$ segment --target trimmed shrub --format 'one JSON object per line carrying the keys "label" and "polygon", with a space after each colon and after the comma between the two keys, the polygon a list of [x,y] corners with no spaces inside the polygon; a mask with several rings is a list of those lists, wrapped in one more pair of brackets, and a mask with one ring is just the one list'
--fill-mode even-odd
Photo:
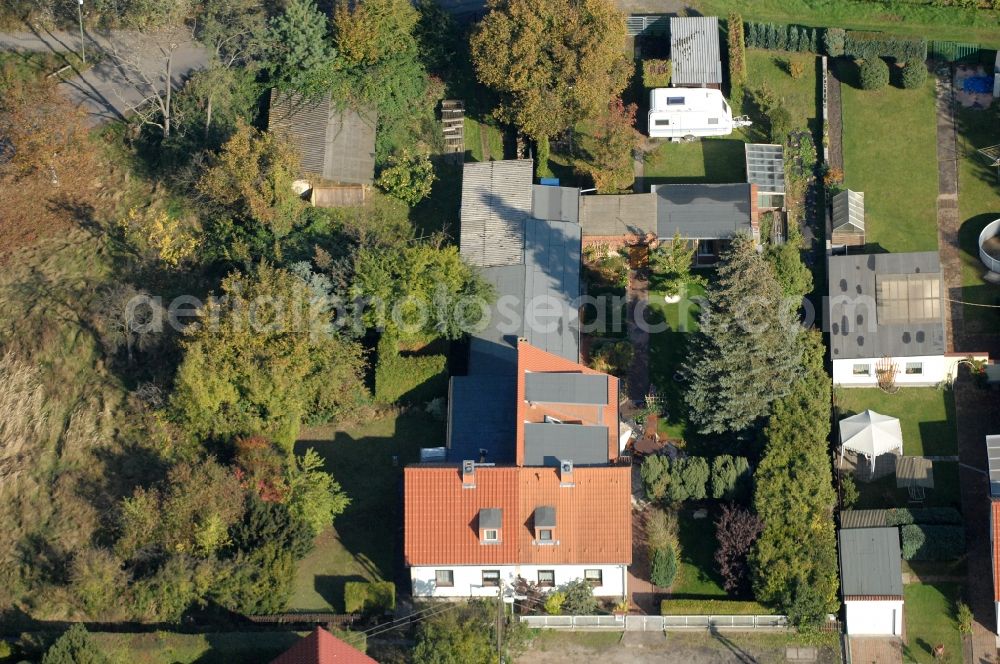
{"label": "trimmed shrub", "polygon": [[927,69],[924,62],[910,62],[902,66],[901,79],[903,89],[916,89],[922,87],[925,83],[927,79]]}
{"label": "trimmed shrub", "polygon": [[563,612],[569,615],[591,615],[596,613],[599,604],[593,593],[593,587],[587,580],[580,578],[565,584],[559,588],[565,598],[562,607]]}
{"label": "trimmed shrub", "polygon": [[678,566],[676,553],[672,547],[655,549],[652,554],[651,565],[651,582],[655,585],[662,588],[669,588],[675,579],[677,574]]}
{"label": "trimmed shrub", "polygon": [[901,526],[902,556],[904,560],[948,560],[957,559],[965,553],[965,536],[964,527],[960,526],[930,525],[921,525],[914,524]]}
{"label": "trimmed shrub", "polygon": [[895,36],[880,32],[869,32],[848,30],[846,34],[844,44],[844,55],[850,56],[856,59],[871,60],[878,58],[892,58],[900,62],[924,62],[927,57],[927,43],[925,39],[909,39]]}
{"label": "trimmed shrub", "polygon": [[642,79],[644,88],[656,88],[669,87],[672,71],[671,62],[667,59],[644,59],[642,63]]}
{"label": "trimmed shrub", "polygon": [[741,15],[737,13],[731,13],[728,19],[728,43],[730,82],[732,88],[740,87],[745,83],[747,73],[745,53],[745,44],[744,25]]}
{"label": "trimmed shrub", "polygon": [[749,482],[751,475],[748,460],[744,457],[736,457],[729,455],[721,455],[713,459],[711,469],[711,496],[715,499],[738,499],[744,495],[749,487]]}
{"label": "trimmed shrub", "polygon": [[375,373],[375,400],[381,403],[390,404],[403,399],[412,403],[429,401],[435,397],[443,394],[447,391],[446,357],[442,355],[425,355],[403,356],[398,352],[398,343],[392,335],[386,334],[380,339],[377,350],[377,363]]}
{"label": "trimmed shrub", "polygon": [[376,581],[374,582],[346,582],[344,592],[345,613],[354,613],[375,614],[395,610],[395,585],[389,581]]}
{"label": "trimmed shrub", "polygon": [[683,599],[667,599],[661,601],[661,615],[773,615],[775,611],[759,603],[750,601],[719,600]]}
{"label": "trimmed shrub", "polygon": [[873,57],[865,60],[860,66],[860,84],[862,89],[867,90],[878,90],[886,87],[889,83],[889,69],[887,63],[879,57]]}
{"label": "trimmed shrub", "polygon": [[929,508],[895,508],[886,510],[886,526],[899,526],[913,524],[940,525],[959,525],[963,523],[962,516],[956,509],[949,507],[933,507]]}
{"label": "trimmed shrub", "polygon": [[839,57],[845,54],[846,31],[841,28],[825,28],[823,35],[823,44],[826,54],[832,57]]}
{"label": "trimmed shrub", "polygon": [[547,615],[561,615],[566,598],[566,595],[560,591],[553,591],[548,594],[544,602],[544,610]]}

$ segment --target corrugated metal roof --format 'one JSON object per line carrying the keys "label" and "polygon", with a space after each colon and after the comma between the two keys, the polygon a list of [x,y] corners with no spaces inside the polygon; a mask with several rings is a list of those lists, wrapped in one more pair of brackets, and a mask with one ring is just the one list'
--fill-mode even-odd
{"label": "corrugated metal roof", "polygon": [[[451,379],[449,407],[448,447],[447,458],[454,462],[470,459],[479,460],[496,463],[512,463],[515,457],[516,425],[516,379],[513,372],[509,375],[484,375],[456,376]],[[481,450],[487,450],[484,456]]]}
{"label": "corrugated metal roof", "polygon": [[338,108],[329,94],[315,101],[305,101],[296,93],[284,93],[271,89],[268,119],[268,131],[283,135],[291,141],[299,156],[302,172],[307,175],[319,176],[328,181],[345,184],[372,184],[374,172],[375,132],[378,117],[372,109]]}
{"label": "corrugated metal roof", "polygon": [[881,509],[875,509],[871,510],[845,510],[840,512],[840,524],[843,529],[865,528],[886,527],[886,520],[887,510]]}
{"label": "corrugated metal roof", "polygon": [[533,185],[533,191],[532,216],[537,219],[578,223],[579,219],[580,190],[576,188],[541,185]]}
{"label": "corrugated metal roof", "polygon": [[722,83],[722,73],[720,53],[718,17],[671,17],[670,22],[670,57],[673,69],[671,79],[671,85],[706,85]]}
{"label": "corrugated metal roof", "polygon": [[656,196],[651,193],[636,194],[606,195],[585,195],[580,198],[580,224],[584,236],[607,236],[630,235],[643,236],[656,232]]}
{"label": "corrugated metal roof", "polygon": [[838,193],[833,197],[832,206],[832,228],[839,233],[851,233],[864,235],[865,227],[864,193],[846,190]]}
{"label": "corrugated metal roof", "polygon": [[[475,488],[464,490],[459,467],[410,466],[404,470],[404,560],[407,565],[557,564],[629,564],[632,560],[631,468],[627,466],[582,467],[574,470],[573,487],[562,487],[556,468],[478,467],[475,474]],[[478,513],[481,508],[500,508],[505,512],[503,540],[497,545],[481,545],[475,525]],[[558,516],[557,544],[545,546],[535,544],[531,517],[539,505],[554,506]]]}
{"label": "corrugated metal roof", "polygon": [[865,254],[829,257],[828,266],[828,300],[826,310],[826,327],[830,334],[831,360],[846,359],[893,357],[935,356],[945,353],[943,307],[939,305],[937,319],[883,324],[877,317],[877,276],[918,274],[941,278],[938,252],[914,252],[891,254]]}
{"label": "corrugated metal roof", "polygon": [[524,465],[529,466],[557,466],[561,460],[571,460],[577,465],[605,465],[608,461],[608,427],[595,425],[540,423],[524,423]]}
{"label": "corrugated metal roof", "polygon": [[604,405],[608,403],[608,376],[601,374],[594,375],[566,372],[531,372],[525,374],[525,399],[530,402],[537,402],[563,404],[585,404]]}
{"label": "corrugated metal roof", "polygon": [[745,160],[748,183],[757,185],[759,194],[785,194],[785,187],[783,153],[782,145],[766,144],[753,144],[747,143],[745,147]]}
{"label": "corrugated metal roof", "polygon": [[533,162],[529,160],[505,160],[464,164],[463,174],[461,213],[460,250],[464,259],[472,265],[484,267],[519,264],[523,262],[524,222],[532,212],[532,192]]}
{"label": "corrugated metal roof", "polygon": [[995,497],[1000,497],[1000,435],[990,435],[986,437],[986,447],[987,453],[991,496]]}
{"label": "corrugated metal roof", "polygon": [[903,592],[899,532],[898,528],[858,528],[839,531],[841,567],[841,589],[844,596],[876,595],[881,596],[901,596]]}
{"label": "corrugated metal roof", "polygon": [[684,239],[728,239],[742,232],[748,233],[752,231],[751,216],[750,183],[734,184],[681,184],[653,185],[653,192],[657,197],[657,232],[660,239],[671,239],[678,230]]}

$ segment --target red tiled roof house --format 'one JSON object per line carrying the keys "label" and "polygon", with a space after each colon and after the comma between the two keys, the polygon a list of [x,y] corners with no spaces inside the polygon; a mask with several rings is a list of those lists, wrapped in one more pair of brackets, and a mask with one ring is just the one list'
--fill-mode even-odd
{"label": "red tiled roof house", "polygon": [[285,652],[270,663],[272,664],[379,664],[375,660],[339,639],[325,629],[318,628],[310,634],[297,642]]}

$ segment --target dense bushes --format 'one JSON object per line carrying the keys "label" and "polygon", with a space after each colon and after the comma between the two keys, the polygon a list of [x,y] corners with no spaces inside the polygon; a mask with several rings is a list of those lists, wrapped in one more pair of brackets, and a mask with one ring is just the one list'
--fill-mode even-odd
{"label": "dense bushes", "polygon": [[844,55],[846,36],[846,30],[839,28],[827,28],[824,32],[823,41],[825,52],[831,57],[839,57]]}
{"label": "dense bushes", "polygon": [[860,64],[860,75],[859,79],[861,88],[867,90],[878,90],[887,86],[889,82],[889,69],[887,63],[879,57],[873,57],[866,60]]}
{"label": "dense bushes", "polygon": [[678,565],[677,557],[674,549],[669,547],[664,549],[657,549],[652,552],[651,567],[651,580],[654,585],[662,588],[666,588],[670,587],[676,576]]}
{"label": "dense bushes", "polygon": [[670,60],[656,59],[644,59],[642,65],[642,79],[644,88],[656,88],[669,87],[672,71]]}
{"label": "dense bushes", "polygon": [[344,602],[346,614],[356,613],[374,614],[392,611],[395,607],[395,585],[389,581],[376,581],[374,582],[346,582],[344,592]]}
{"label": "dense bushes", "polygon": [[963,522],[961,514],[956,509],[949,507],[932,507],[930,508],[896,508],[887,510],[885,518],[886,526],[900,526],[914,524],[941,525],[957,525]]}
{"label": "dense bushes", "polygon": [[925,39],[909,39],[879,32],[846,31],[844,47],[844,55],[865,60],[873,60],[877,58],[892,58],[900,62],[923,62],[927,57],[927,43]]}
{"label": "dense bushes", "polygon": [[654,500],[664,499],[671,503],[706,499],[711,489],[711,497],[716,499],[740,497],[749,488],[750,473],[749,464],[745,458],[722,455],[713,459],[710,467],[708,459],[704,457],[682,457],[674,459],[661,455],[646,457],[640,472],[647,495]]}
{"label": "dense bushes", "polygon": [[819,34],[818,29],[801,26],[766,23],[746,22],[744,31],[746,47],[773,50],[784,50],[796,52],[818,52],[818,44]]}
{"label": "dense bushes", "polygon": [[739,499],[744,496],[749,488],[749,483],[751,476],[748,460],[744,457],[736,457],[729,455],[722,455],[713,459],[711,469],[711,496],[715,499]]}
{"label": "dense bushes", "polygon": [[744,25],[741,15],[736,13],[731,13],[728,18],[728,44],[730,84],[734,89],[742,86],[746,82],[747,71],[745,53],[745,42]]}
{"label": "dense bushes", "polygon": [[402,399],[412,402],[426,402],[446,391],[447,379],[445,371],[447,358],[443,355],[422,355],[402,356],[398,350],[398,343],[392,335],[385,334],[380,341],[377,349],[378,357],[375,374],[375,399],[382,403],[390,404]]}
{"label": "dense bushes", "polygon": [[965,534],[963,526],[941,525],[921,525],[911,524],[900,527],[902,544],[902,557],[906,560],[946,560],[957,559],[965,553]]}
{"label": "dense bushes", "polygon": [[927,77],[927,69],[925,63],[921,61],[908,62],[902,67],[901,78],[901,84],[904,89],[916,89],[921,87],[925,84]]}

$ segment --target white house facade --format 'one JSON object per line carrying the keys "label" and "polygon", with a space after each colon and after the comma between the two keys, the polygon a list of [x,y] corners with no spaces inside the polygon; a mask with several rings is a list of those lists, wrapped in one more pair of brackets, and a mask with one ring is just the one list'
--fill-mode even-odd
{"label": "white house facade", "polygon": [[845,599],[846,623],[846,630],[849,635],[887,636],[902,636],[903,602],[902,598],[888,600],[857,600]]}
{"label": "white house facade", "polygon": [[[895,383],[900,386],[933,386],[946,382],[950,383],[955,377],[958,363],[966,356],[949,354],[893,358],[889,358],[895,367]],[[833,384],[844,387],[877,387],[876,369],[886,362],[885,358],[867,357],[837,360],[832,361]]]}
{"label": "white house facade", "polygon": [[566,565],[488,565],[416,566],[410,568],[413,597],[459,598],[464,597],[496,596],[498,586],[509,590],[519,577],[536,584],[544,593],[572,581],[585,579],[592,584],[595,597],[624,597],[627,593],[627,564],[600,564]]}

